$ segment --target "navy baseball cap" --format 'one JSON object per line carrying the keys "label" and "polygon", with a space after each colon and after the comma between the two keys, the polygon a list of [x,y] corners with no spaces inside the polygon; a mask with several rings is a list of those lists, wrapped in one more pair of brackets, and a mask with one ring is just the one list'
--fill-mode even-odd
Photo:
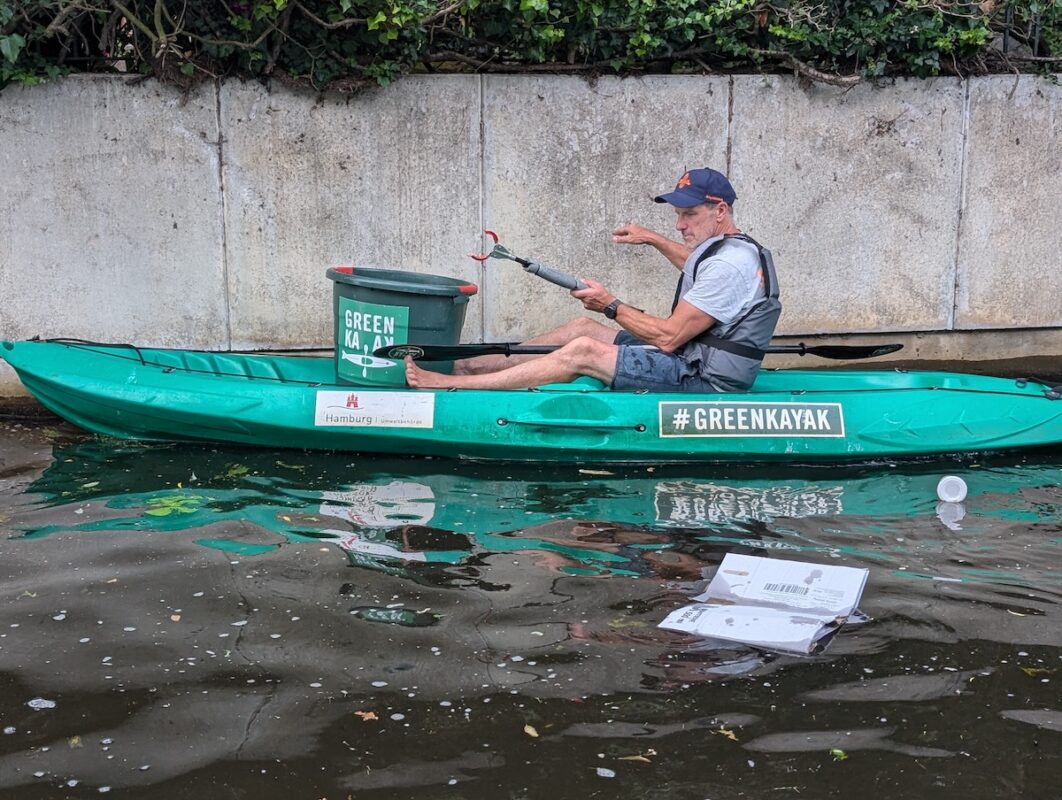
{"label": "navy baseball cap", "polygon": [[667,203],[680,208],[687,208],[711,201],[721,201],[732,206],[737,196],[727,177],[715,170],[708,168],[689,170],[678,180],[674,191],[654,197],[656,203]]}

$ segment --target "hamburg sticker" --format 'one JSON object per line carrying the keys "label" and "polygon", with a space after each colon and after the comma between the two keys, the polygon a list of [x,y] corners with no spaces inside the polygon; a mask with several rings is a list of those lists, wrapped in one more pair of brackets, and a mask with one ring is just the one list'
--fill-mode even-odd
{"label": "hamburg sticker", "polygon": [[353,389],[349,391],[317,391],[314,425],[321,427],[434,428],[434,394],[424,394],[405,392],[368,391]]}
{"label": "hamburg sticker", "polygon": [[660,437],[772,437],[783,438],[806,437],[845,437],[843,411],[841,403],[709,401],[659,402]]}

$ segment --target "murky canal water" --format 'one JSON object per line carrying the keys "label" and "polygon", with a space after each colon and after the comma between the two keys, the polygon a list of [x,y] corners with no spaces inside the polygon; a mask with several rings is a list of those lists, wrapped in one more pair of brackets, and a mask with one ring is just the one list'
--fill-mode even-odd
{"label": "murky canal water", "polygon": [[[1057,798],[1062,781],[1062,454],[835,468],[538,468],[233,449],[135,445],[83,437],[66,428],[21,428],[7,422],[0,434],[0,797],[273,798],[764,798],[873,796],[877,798]],[[822,654],[805,658],[710,644],[656,628],[667,612],[689,602],[728,551],[869,568],[861,609],[872,621],[842,629]],[[937,508],[936,481],[945,473],[962,475],[971,490],[963,508]]]}

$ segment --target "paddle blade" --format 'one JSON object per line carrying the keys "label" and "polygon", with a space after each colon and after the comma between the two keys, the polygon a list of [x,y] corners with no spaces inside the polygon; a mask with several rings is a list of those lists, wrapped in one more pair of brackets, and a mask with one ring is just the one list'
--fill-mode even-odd
{"label": "paddle blade", "polygon": [[772,345],[765,348],[765,352],[776,354],[810,355],[828,359],[847,360],[867,359],[889,354],[902,349],[903,345],[896,343],[869,346],[843,345],[807,345],[802,343],[794,345]]}
{"label": "paddle blade", "polygon": [[886,344],[875,347],[871,353],[866,357],[871,358],[881,356],[893,353],[903,349],[904,344]]}
{"label": "paddle blade", "polygon": [[811,345],[799,344],[797,345],[787,345],[769,346],[765,351],[769,353],[789,353],[799,355],[810,355],[828,359],[843,360],[853,360],[873,358],[895,352],[903,348],[903,344],[885,344],[873,346],[835,345]]}
{"label": "paddle blade", "polygon": [[847,359],[869,359],[893,353],[903,348],[903,344],[885,344],[874,346],[812,346],[807,348],[808,354],[815,355],[823,358],[840,360]]}

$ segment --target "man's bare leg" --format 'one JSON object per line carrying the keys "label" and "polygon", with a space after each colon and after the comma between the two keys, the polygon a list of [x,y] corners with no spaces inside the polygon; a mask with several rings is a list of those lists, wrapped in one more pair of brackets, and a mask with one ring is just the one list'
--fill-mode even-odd
{"label": "man's bare leg", "polygon": [[410,387],[421,388],[514,389],[570,381],[581,375],[589,375],[610,384],[614,376],[618,352],[618,346],[588,337],[581,337],[570,342],[556,351],[496,372],[468,375],[447,375],[422,369],[410,358],[406,358],[406,380]]}
{"label": "man's bare leg", "polygon": [[[524,344],[565,345],[580,337],[588,337],[610,345],[618,332],[615,328],[607,326],[588,317],[579,317],[554,330],[527,340]],[[540,356],[518,356],[489,355],[456,361],[454,365],[454,375],[478,375],[501,371],[542,357]]]}

